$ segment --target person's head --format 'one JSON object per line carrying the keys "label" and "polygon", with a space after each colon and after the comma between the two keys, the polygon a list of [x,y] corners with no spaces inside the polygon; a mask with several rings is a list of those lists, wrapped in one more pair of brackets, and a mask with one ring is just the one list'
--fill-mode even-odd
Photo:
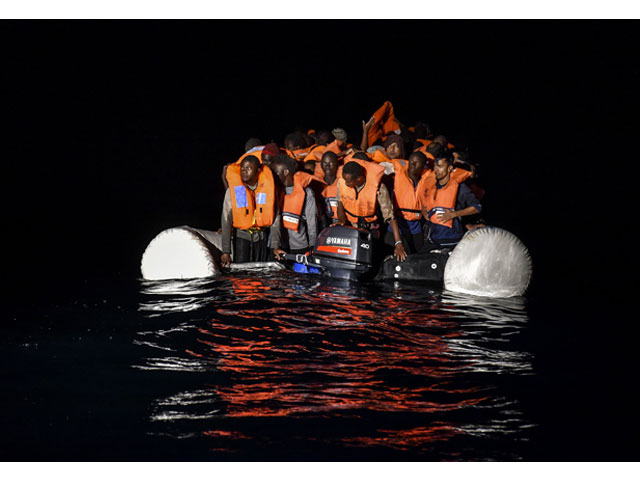
{"label": "person's head", "polygon": [[262,163],[268,166],[271,166],[274,157],[280,153],[280,149],[277,144],[272,142],[273,143],[266,144],[261,153],[262,155]]}
{"label": "person's head", "polygon": [[245,184],[250,185],[254,185],[258,182],[258,177],[261,166],[259,159],[253,155],[249,155],[242,160],[240,168],[241,179]]}
{"label": "person's head", "polygon": [[384,147],[386,151],[387,155],[390,159],[395,159],[404,158],[404,143],[400,135],[394,134],[388,136],[384,143]]}
{"label": "person's head", "polygon": [[426,152],[430,153],[434,158],[438,157],[439,156],[443,153],[445,149],[443,145],[435,141],[431,143],[426,147]]}
{"label": "person's head", "polygon": [[358,152],[353,155],[354,160],[355,159],[357,159],[367,161],[371,161],[371,159],[369,158],[365,152]]}
{"label": "person's head", "polygon": [[352,188],[358,188],[366,183],[366,172],[365,168],[358,163],[353,161],[349,161],[343,168],[342,172],[342,176],[347,187]]}
{"label": "person's head", "polygon": [[303,166],[303,170],[311,174],[314,174],[315,172],[315,168],[316,162],[313,160],[309,160],[305,161]]}
{"label": "person's head", "polygon": [[444,184],[444,183],[448,182],[449,176],[453,168],[453,163],[451,157],[446,155],[439,155],[434,161],[434,172],[436,180]]}
{"label": "person's head", "polygon": [[302,149],[306,147],[306,140],[303,134],[297,131],[289,134],[285,137],[284,141],[284,145],[285,149],[292,151]]}
{"label": "person's head", "polygon": [[417,138],[426,139],[433,134],[431,130],[431,128],[428,124],[421,122],[417,122],[415,125],[415,130],[414,131]]}
{"label": "person's head", "polygon": [[320,130],[317,134],[316,139],[318,144],[322,144],[325,145],[330,143],[334,141],[335,139],[334,135],[330,132],[327,130]]}
{"label": "person's head", "polygon": [[321,164],[320,164],[326,178],[327,177],[332,178],[336,176],[338,167],[338,160],[337,156],[334,152],[328,151],[323,154],[321,160]]}
{"label": "person's head", "polygon": [[244,151],[247,152],[253,148],[257,146],[262,145],[262,141],[257,138],[253,137],[249,139],[248,139],[244,147]]}
{"label": "person's head", "polygon": [[434,143],[438,143],[442,145],[445,149],[448,145],[448,142],[445,136],[443,135],[439,135],[435,137],[434,137],[433,141]]}
{"label": "person's head", "polygon": [[346,143],[347,139],[347,134],[345,130],[341,128],[336,128],[331,131],[331,132],[335,138],[341,141]]}
{"label": "person's head", "polygon": [[427,164],[427,158],[422,152],[418,151],[413,153],[409,156],[408,163],[408,172],[409,176],[415,180],[419,179],[424,171]]}
{"label": "person's head", "polygon": [[275,173],[284,187],[289,186],[293,184],[293,176],[297,169],[298,164],[295,159],[292,158],[285,154],[278,154],[273,159],[271,167],[274,173]]}

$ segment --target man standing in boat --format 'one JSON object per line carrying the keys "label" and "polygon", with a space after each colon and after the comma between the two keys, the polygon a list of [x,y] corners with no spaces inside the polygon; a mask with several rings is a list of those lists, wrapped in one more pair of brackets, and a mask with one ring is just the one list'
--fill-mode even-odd
{"label": "man standing in boat", "polygon": [[452,248],[460,241],[466,231],[461,220],[462,217],[478,214],[483,210],[479,200],[465,183],[459,183],[452,178],[452,173],[454,169],[452,157],[445,155],[441,155],[434,160],[434,173],[426,187],[424,198],[425,205],[421,211],[428,223],[427,226],[424,251],[430,251],[435,249]]}
{"label": "man standing in boat", "polygon": [[226,178],[229,186],[226,191],[224,201],[221,221],[222,239],[222,248],[221,263],[222,267],[229,267],[231,262],[231,252],[232,232],[234,240],[234,262],[258,262],[269,261],[269,246],[274,249],[279,247],[281,222],[276,195],[275,183],[271,169],[259,161],[257,157],[250,155],[242,160],[240,164],[232,164],[227,167]]}
{"label": "man standing in boat", "polygon": [[[303,171],[296,171],[298,164],[294,159],[285,154],[280,154],[275,156],[272,167],[282,186],[285,194],[283,198],[281,219],[284,230],[283,242],[288,244],[289,253],[296,254],[306,254],[314,247],[317,237],[317,216],[318,212],[313,191],[309,186],[314,177],[310,173]],[[283,248],[274,248],[276,258],[281,259],[286,252]]]}
{"label": "man standing in boat", "polygon": [[399,261],[404,261],[407,255],[401,237],[392,202],[388,190],[385,185],[381,183],[385,168],[375,163],[359,160],[349,161],[343,168],[342,176],[339,180],[336,197],[337,203],[338,224],[344,225],[348,224],[371,231],[378,252],[384,249],[380,227],[380,218],[390,224],[394,239],[393,254]]}

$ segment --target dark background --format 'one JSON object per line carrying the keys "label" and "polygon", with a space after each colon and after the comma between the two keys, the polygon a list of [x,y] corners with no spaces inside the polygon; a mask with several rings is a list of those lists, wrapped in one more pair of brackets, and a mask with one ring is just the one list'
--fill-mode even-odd
{"label": "dark background", "polygon": [[484,204],[487,221],[515,232],[531,250],[535,270],[533,287],[589,288],[610,274],[578,275],[596,246],[607,252],[605,266],[629,245],[628,216],[622,213],[627,180],[633,176],[635,164],[622,162],[635,151],[636,124],[634,106],[638,81],[638,21],[275,21],[3,21],[0,36],[4,49],[1,81],[5,124],[4,168],[6,271],[12,279],[13,295],[19,295],[44,276],[62,281],[94,277],[130,278],[139,276],[139,260],[148,242],[163,229],[183,224],[217,230],[223,193],[220,178],[221,165],[239,157],[249,136],[280,143],[297,126],[317,129],[343,127],[357,144],[362,124],[386,99],[393,102],[398,119],[409,125],[419,120],[428,122],[455,143],[468,143],[487,192]]}
{"label": "dark background", "polygon": [[[220,177],[222,164],[238,159],[249,136],[280,143],[297,126],[317,129],[343,127],[359,143],[361,124],[386,100],[391,100],[398,118],[407,125],[426,120],[455,144],[468,143],[487,194],[483,202],[487,221],[516,233],[530,250],[535,271],[528,295],[529,333],[538,368],[548,375],[535,400],[550,420],[558,451],[568,448],[575,458],[633,459],[636,412],[637,360],[635,298],[636,277],[635,194],[640,22],[634,21],[149,21],[48,21],[0,21],[3,165],[3,255],[5,304],[39,305],[43,316],[96,295],[109,300],[125,290],[137,294],[140,258],[148,242],[163,229],[184,224],[211,230],[218,229],[223,192]],[[17,328],[23,317],[6,313],[2,323]],[[41,319],[29,316],[24,330],[36,329]],[[63,320],[52,330],[65,336]]]}

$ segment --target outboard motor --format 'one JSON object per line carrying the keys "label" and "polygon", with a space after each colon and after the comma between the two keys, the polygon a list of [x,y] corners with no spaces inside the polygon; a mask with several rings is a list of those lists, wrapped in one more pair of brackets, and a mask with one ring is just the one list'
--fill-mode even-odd
{"label": "outboard motor", "polygon": [[307,273],[320,273],[330,277],[351,280],[358,280],[372,270],[373,245],[371,234],[368,230],[360,229],[354,227],[337,225],[325,228],[320,233],[312,253],[309,257],[299,256],[295,259],[298,264],[293,269],[297,271]]}

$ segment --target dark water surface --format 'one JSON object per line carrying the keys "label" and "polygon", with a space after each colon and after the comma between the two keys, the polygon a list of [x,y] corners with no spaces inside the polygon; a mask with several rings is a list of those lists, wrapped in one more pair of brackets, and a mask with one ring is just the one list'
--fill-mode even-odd
{"label": "dark water surface", "polygon": [[591,368],[587,387],[579,369],[580,352],[560,327],[551,329],[536,318],[551,315],[551,307],[537,308],[529,298],[494,300],[451,294],[438,288],[397,284],[351,285],[273,269],[202,280],[150,282],[132,280],[118,284],[94,281],[79,285],[73,300],[45,305],[16,306],[6,324],[1,353],[4,379],[2,460],[370,460],[629,460],[632,447],[609,410],[611,375]]}

